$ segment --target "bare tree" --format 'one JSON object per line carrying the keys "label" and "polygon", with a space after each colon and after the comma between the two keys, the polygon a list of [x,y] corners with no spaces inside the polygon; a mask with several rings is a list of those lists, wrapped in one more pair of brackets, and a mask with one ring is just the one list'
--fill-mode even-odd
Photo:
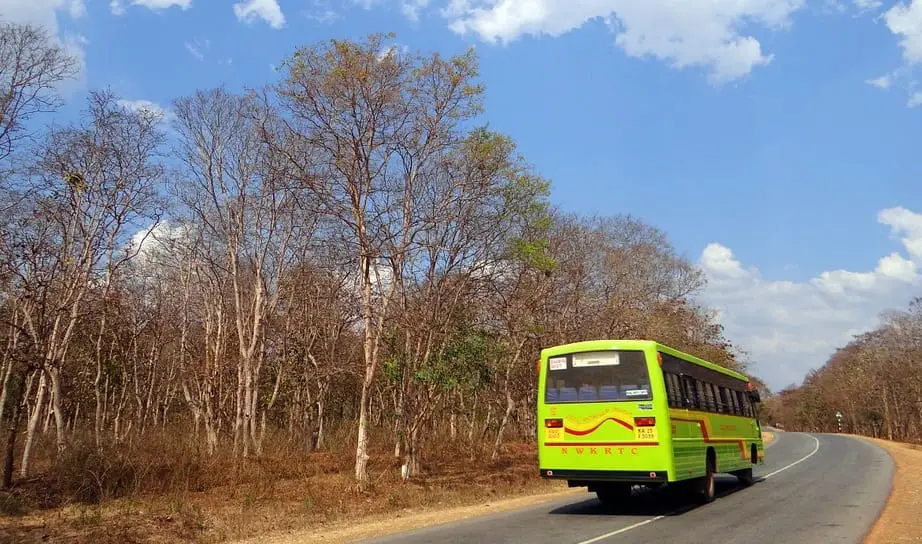
{"label": "bare tree", "polygon": [[380,344],[388,308],[400,283],[392,280],[399,275],[419,226],[415,208],[421,187],[420,172],[457,138],[459,123],[479,112],[482,88],[472,82],[478,71],[472,54],[450,59],[409,57],[394,48],[385,49],[385,35],[375,35],[360,43],[335,40],[300,50],[285,64],[286,78],[278,90],[291,122],[291,137],[302,151],[290,158],[307,179],[317,179],[312,187],[328,213],[343,223],[343,242],[352,248],[357,267],[357,284],[362,300],[365,370],[359,409],[355,477],[363,485],[367,480],[369,410],[373,385],[380,361]]}
{"label": "bare tree", "polygon": [[0,26],[0,161],[8,158],[13,151],[15,143],[26,134],[26,125],[36,113],[55,111],[62,103],[56,91],[59,84],[77,74],[78,68],[77,60],[59,45],[54,43],[46,30],[40,27],[3,22]]}
{"label": "bare tree", "polygon": [[[221,89],[215,89],[176,101],[177,126],[181,135],[181,154],[191,176],[184,182],[185,204],[205,238],[214,240],[225,250],[225,260],[215,264],[224,270],[231,285],[239,356],[238,383],[234,435],[235,449],[248,456],[252,447],[257,455],[261,454],[262,434],[258,431],[259,386],[266,348],[266,327],[278,301],[280,278],[291,263],[294,254],[291,247],[293,237],[311,238],[313,219],[305,215],[298,204],[299,197],[287,170],[288,163],[277,159],[275,148],[265,138],[276,138],[271,110],[252,97],[236,96]],[[270,409],[277,398],[282,369],[279,368],[272,395],[268,402]]]}
{"label": "bare tree", "polygon": [[151,111],[131,111],[120,105],[116,96],[108,92],[95,92],[89,98],[86,124],[51,130],[34,166],[17,187],[22,196],[18,219],[6,225],[4,249],[8,251],[0,260],[13,278],[14,289],[22,315],[20,329],[38,357],[38,380],[33,411],[28,423],[24,453],[20,471],[23,476],[28,473],[28,459],[42,412],[47,401],[56,425],[58,451],[64,448],[64,417],[62,410],[61,372],[90,287],[104,276],[106,269],[117,269],[137,254],[129,245],[130,225],[137,220],[157,220],[159,200],[155,190],[163,170],[157,161],[162,138],[158,128],[159,116]]}

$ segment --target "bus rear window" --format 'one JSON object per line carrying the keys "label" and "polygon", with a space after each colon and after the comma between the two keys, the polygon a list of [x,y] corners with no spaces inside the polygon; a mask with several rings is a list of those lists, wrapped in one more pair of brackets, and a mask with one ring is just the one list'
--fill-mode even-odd
{"label": "bus rear window", "polygon": [[644,351],[605,351],[583,352],[551,357],[548,360],[545,396],[545,403],[568,403],[649,400],[652,395]]}

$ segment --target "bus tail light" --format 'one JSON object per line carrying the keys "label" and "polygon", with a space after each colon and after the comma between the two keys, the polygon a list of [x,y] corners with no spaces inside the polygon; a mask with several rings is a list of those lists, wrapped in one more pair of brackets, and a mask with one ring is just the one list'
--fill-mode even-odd
{"label": "bus tail light", "polygon": [[563,426],[563,420],[561,419],[545,419],[545,426],[548,428],[562,428]]}
{"label": "bus tail light", "polygon": [[634,423],[635,421],[635,426],[640,427],[650,427],[655,426],[655,417],[642,417],[640,418],[635,418]]}

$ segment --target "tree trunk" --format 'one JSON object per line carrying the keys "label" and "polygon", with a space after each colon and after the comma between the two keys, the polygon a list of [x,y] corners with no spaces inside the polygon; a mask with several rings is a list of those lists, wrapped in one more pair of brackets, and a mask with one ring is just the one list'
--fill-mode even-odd
{"label": "tree trunk", "polygon": [[491,460],[496,460],[499,458],[502,445],[503,435],[506,428],[515,408],[515,403],[510,390],[507,386],[506,393],[506,408],[502,419],[498,429],[491,456]]}
{"label": "tree trunk", "polygon": [[499,458],[504,432],[515,409],[515,403],[512,394],[511,385],[512,372],[517,365],[526,340],[522,339],[517,346],[511,361],[507,363],[504,382],[504,389],[506,400],[506,409],[498,430],[491,457],[494,461]]}
{"label": "tree trunk", "polygon": [[29,473],[29,463],[35,436],[41,417],[47,387],[45,373],[41,370],[39,370],[40,375],[38,389],[34,408],[28,423],[26,434],[26,440],[24,446],[20,468],[20,478],[27,478]]}
{"label": "tree trunk", "polygon": [[318,395],[317,406],[317,432],[315,444],[315,448],[319,450],[323,448],[325,439],[326,403],[327,394],[330,386],[330,378],[326,377]]}
{"label": "tree trunk", "polygon": [[22,372],[18,374],[12,396],[11,409],[6,443],[5,446],[2,473],[2,489],[8,489],[12,487],[12,481],[16,439],[18,434],[24,400],[26,372]]}
{"label": "tree trunk", "polygon": [[62,396],[61,391],[60,368],[54,366],[48,371],[51,377],[52,389],[52,405],[54,413],[54,418],[56,430],[56,435],[57,457],[59,461],[66,447],[65,438],[65,430],[64,417],[62,412],[61,399]]}
{"label": "tree trunk", "polygon": [[404,480],[408,480],[417,476],[421,472],[419,445],[419,426],[415,423],[409,432],[407,438],[406,456],[402,471],[402,476]]}
{"label": "tree trunk", "polygon": [[369,413],[373,381],[376,368],[376,356],[372,301],[371,267],[370,256],[361,255],[361,268],[363,288],[363,323],[364,327],[363,350],[365,369],[361,390],[357,436],[355,471],[355,476],[360,486],[364,487],[368,482],[367,464],[369,459],[368,448],[368,433]]}

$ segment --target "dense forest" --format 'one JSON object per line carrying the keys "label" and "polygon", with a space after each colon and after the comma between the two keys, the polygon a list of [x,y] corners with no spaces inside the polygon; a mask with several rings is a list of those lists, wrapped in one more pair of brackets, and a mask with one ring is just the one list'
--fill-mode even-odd
{"label": "dense forest", "polygon": [[[204,458],[223,457],[242,463],[271,456],[280,447],[305,453],[334,449],[348,455],[360,486],[375,478],[374,456],[387,455],[408,479],[424,473],[426,454],[449,442],[463,444],[472,458],[499,459],[510,441],[530,441],[534,435],[535,361],[542,346],[603,337],[651,338],[742,371],[744,355],[725,338],[711,311],[694,300],[707,281],[700,269],[674,249],[665,233],[627,213],[602,217],[566,213],[550,204],[550,185],[518,151],[512,138],[487,128],[477,56],[411,53],[389,45],[392,35],[373,35],[359,41],[333,40],[299,48],[281,66],[279,83],[235,91],[220,86],[178,98],[167,109],[135,107],[106,89],[88,92],[78,119],[50,122],[64,103],[57,90],[77,73],[77,63],[41,28],[9,24],[0,27],[0,378],[4,487],[67,464],[77,468],[76,454],[107,460],[183,442]],[[881,425],[896,437],[919,430],[896,421],[920,405],[904,402],[912,381],[881,380]],[[879,349],[855,349],[851,359],[883,356]],[[894,359],[887,376],[910,372]],[[890,342],[882,332],[867,342]]]}
{"label": "dense forest", "polygon": [[841,431],[903,442],[922,443],[922,337],[922,299],[916,298],[911,302],[907,311],[887,312],[877,329],[857,336],[847,345],[837,350],[824,366],[808,374],[802,385],[789,387],[781,391],[765,404],[765,419],[782,425],[787,430],[799,430],[819,432],[835,432],[840,429],[836,413],[841,413]]}

